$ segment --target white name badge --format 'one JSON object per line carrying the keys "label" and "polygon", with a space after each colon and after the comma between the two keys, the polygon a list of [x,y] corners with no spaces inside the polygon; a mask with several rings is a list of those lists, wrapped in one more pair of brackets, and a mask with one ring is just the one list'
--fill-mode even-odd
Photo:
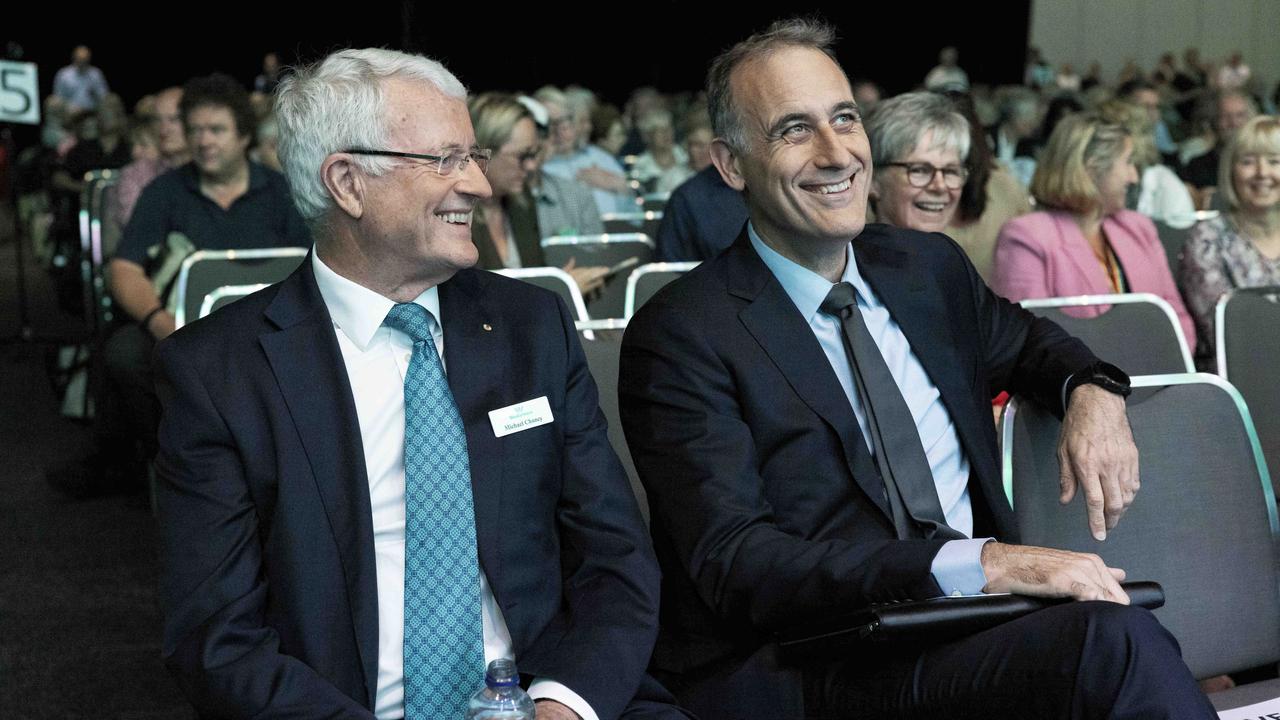
{"label": "white name badge", "polygon": [[553,416],[546,395],[492,411],[488,413],[496,438],[553,422]]}

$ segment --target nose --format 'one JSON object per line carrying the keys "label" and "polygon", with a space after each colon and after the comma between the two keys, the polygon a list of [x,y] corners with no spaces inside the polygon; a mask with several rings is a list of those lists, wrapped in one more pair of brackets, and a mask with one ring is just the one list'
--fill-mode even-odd
{"label": "nose", "polygon": [[489,198],[493,195],[492,188],[484,173],[480,169],[476,162],[468,162],[455,188],[458,193],[470,196],[481,200]]}
{"label": "nose", "polygon": [[814,148],[814,162],[818,167],[837,168],[847,168],[854,156],[842,140],[842,136],[838,134],[828,126],[822,126],[815,133],[813,138]]}
{"label": "nose", "polygon": [[931,176],[929,181],[925,187],[929,191],[941,194],[946,194],[949,190],[945,183],[942,168],[935,168]]}

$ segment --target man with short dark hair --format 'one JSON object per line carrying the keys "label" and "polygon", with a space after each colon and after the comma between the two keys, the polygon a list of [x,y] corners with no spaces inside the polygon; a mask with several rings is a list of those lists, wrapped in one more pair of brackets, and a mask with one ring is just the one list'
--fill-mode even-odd
{"label": "man with short dark hair", "polygon": [[1257,114],[1256,104],[1249,95],[1238,89],[1226,89],[1209,98],[1214,111],[1213,122],[1215,134],[1215,144],[1209,151],[1188,161],[1180,174],[1183,180],[1200,192],[1201,197],[1197,199],[1197,207],[1207,209],[1212,203],[1213,193],[1218,183],[1219,163],[1222,152],[1237,130]]}
{"label": "man with short dark hair", "polygon": [[[191,161],[161,175],[144,188],[126,227],[118,250],[109,263],[109,286],[114,301],[127,323],[115,331],[105,345],[106,382],[104,402],[95,421],[95,453],[86,464],[55,471],[49,478],[52,485],[71,495],[81,496],[141,489],[146,462],[154,455],[158,411],[150,360],[153,345],[174,331],[176,319],[165,298],[168,287],[156,287],[150,275],[170,254],[205,249],[236,249],[309,246],[310,234],[292,203],[284,176],[249,161],[247,155],[255,122],[246,92],[233,78],[217,74],[191,80],[182,88],[179,109]],[[175,234],[184,237],[188,244],[170,242]]]}
{"label": "man with short dark hair", "polygon": [[[1179,655],[1176,641],[1146,610],[1131,608],[1119,583],[1125,575],[1096,556],[1017,544],[1017,525],[1003,493],[988,402],[999,390],[1017,391],[1065,416],[1059,450],[1064,458],[1063,502],[1082,491],[1093,535],[1104,540],[1137,492],[1137,454],[1124,410],[1128,379],[1059,328],[992,294],[959,247],[944,236],[864,223],[872,170],[870,146],[847,78],[833,56],[834,31],[816,22],[780,21],[719,56],[708,75],[708,99],[717,134],[712,157],[726,183],[744,193],[750,217],[733,247],[661,290],[630,322],[622,347],[619,390],[623,427],[650,502],[655,546],[663,571],[663,623],[652,666],[683,703],[706,720],[746,717],[1211,718],[1215,715]],[[879,603],[981,592],[1073,598],[1084,601],[1057,605],[957,641],[885,646],[825,663],[784,665],[772,637],[776,631]]]}

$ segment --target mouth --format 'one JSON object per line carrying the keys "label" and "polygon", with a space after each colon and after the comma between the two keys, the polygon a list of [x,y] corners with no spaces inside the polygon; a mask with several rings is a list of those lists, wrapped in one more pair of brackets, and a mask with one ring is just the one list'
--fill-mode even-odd
{"label": "mouth", "polygon": [[929,201],[916,201],[912,203],[914,207],[923,212],[930,213],[940,213],[945,210],[949,203],[945,202]]}
{"label": "mouth", "polygon": [[466,211],[441,211],[434,214],[448,224],[462,226],[470,226],[473,213],[470,209]]}
{"label": "mouth", "polygon": [[851,182],[853,175],[837,182],[825,184],[802,184],[801,187],[805,190],[809,192],[821,195],[829,195],[842,193],[848,191],[851,187]]}

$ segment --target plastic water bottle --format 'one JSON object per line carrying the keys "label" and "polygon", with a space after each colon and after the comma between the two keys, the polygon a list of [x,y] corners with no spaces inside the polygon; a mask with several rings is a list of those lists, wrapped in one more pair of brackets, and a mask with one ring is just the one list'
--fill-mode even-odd
{"label": "plastic water bottle", "polygon": [[533,700],[520,686],[515,662],[510,659],[498,659],[489,663],[485,678],[485,686],[475,693],[469,702],[465,720],[535,720],[536,712]]}

